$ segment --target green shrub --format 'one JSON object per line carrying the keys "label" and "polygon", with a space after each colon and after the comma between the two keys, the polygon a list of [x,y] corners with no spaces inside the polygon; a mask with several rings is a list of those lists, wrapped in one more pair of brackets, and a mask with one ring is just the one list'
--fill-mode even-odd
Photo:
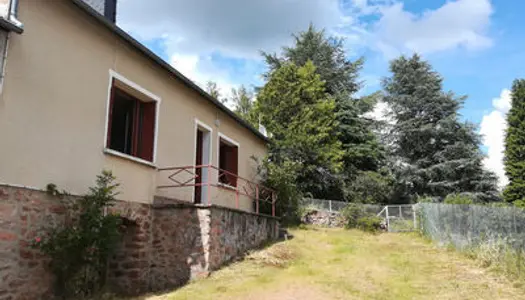
{"label": "green shrub", "polygon": [[366,232],[370,232],[374,233],[380,231],[381,227],[382,218],[375,216],[364,216],[366,217],[362,217],[357,220],[357,228]]}
{"label": "green shrub", "polygon": [[458,204],[467,205],[474,204],[474,202],[472,198],[466,195],[462,194],[448,194],[444,201],[445,204]]}
{"label": "green shrub", "polygon": [[416,200],[417,203],[432,203],[434,202],[434,198],[429,196],[426,196],[422,197],[418,197]]}
{"label": "green shrub", "polygon": [[366,213],[362,205],[357,204],[353,203],[349,203],[341,212],[341,214],[345,224],[345,228],[357,228],[359,218],[365,217]]}
{"label": "green shrub", "polygon": [[513,202],[514,206],[518,207],[519,208],[525,209],[525,200],[518,200]]}
{"label": "green shrub", "polygon": [[[81,198],[78,202],[68,201],[68,212],[74,215],[73,221],[69,224],[43,229],[44,233],[35,238],[32,246],[51,258],[50,267],[55,276],[55,293],[63,299],[80,299],[93,295],[101,290],[105,283],[108,258],[113,254],[120,236],[121,218],[117,215],[105,213],[106,209],[114,204],[118,184],[114,183],[115,178],[109,171],[103,171],[101,175],[97,176],[96,187],[89,188],[89,193]],[[47,191],[53,196],[61,195],[54,185],[50,184]]]}
{"label": "green shrub", "polygon": [[[297,163],[287,160],[276,163],[267,157],[261,160],[252,157],[258,166],[257,174],[261,179],[262,184],[276,192],[277,200],[275,204],[275,212],[276,216],[281,218],[281,224],[284,226],[295,226],[300,224],[301,217],[304,212],[299,205],[303,195],[297,185],[297,181],[299,166]],[[272,204],[268,201],[260,201],[260,213],[272,215]],[[260,190],[260,199],[271,199],[268,189]]]}

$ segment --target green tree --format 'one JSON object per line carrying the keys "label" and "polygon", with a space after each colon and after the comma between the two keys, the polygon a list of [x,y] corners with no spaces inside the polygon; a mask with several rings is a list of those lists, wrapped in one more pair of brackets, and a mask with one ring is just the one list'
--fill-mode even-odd
{"label": "green tree", "polygon": [[297,180],[297,185],[301,191],[317,196],[322,192],[328,181],[333,180],[333,176],[341,170],[343,153],[340,142],[337,137],[337,122],[334,118],[335,100],[326,93],[324,82],[320,78],[315,72],[315,67],[312,62],[307,62],[304,66],[300,67],[292,63],[284,64],[268,76],[268,81],[259,93],[255,105],[255,110],[261,122],[272,135],[272,142],[270,148],[269,160],[276,164],[281,164],[286,161],[291,161],[299,164]]}
{"label": "green tree", "polygon": [[482,163],[483,156],[480,150],[480,136],[476,132],[476,127],[469,123],[460,122],[458,112],[466,97],[457,97],[451,92],[443,92],[442,87],[442,78],[428,63],[415,54],[412,58],[401,57],[392,61],[390,65],[391,77],[384,79],[383,84],[385,93],[384,101],[389,104],[395,123],[390,134],[397,181],[403,185],[402,189],[411,196],[437,196],[442,198],[451,193],[470,193],[480,201],[490,201],[497,200],[497,180],[494,174],[484,170]]}
{"label": "green tree", "polygon": [[393,177],[388,174],[387,170],[381,170],[384,172],[375,172],[369,171],[359,172],[349,189],[348,198],[349,201],[355,203],[378,204],[389,204],[391,200],[392,196]]}
{"label": "green tree", "polygon": [[250,121],[249,119],[253,109],[253,94],[242,84],[238,89],[232,88],[232,97],[231,99],[233,103],[234,107],[234,112],[246,120]]}
{"label": "green tree", "polygon": [[508,128],[506,132],[505,143],[505,172],[509,179],[509,183],[503,193],[505,201],[513,203],[525,200],[525,80],[521,79],[514,82],[512,89],[512,105],[507,117]]}
{"label": "green tree", "polygon": [[216,99],[219,99],[220,97],[220,91],[216,83],[212,81],[208,81],[206,85],[206,90],[210,95]]}
{"label": "green tree", "polygon": [[298,66],[302,66],[310,60],[316,67],[316,72],[325,83],[326,92],[335,100],[334,118],[338,121],[338,137],[344,151],[342,174],[330,181],[332,185],[325,188],[329,192],[321,196],[325,198],[339,198],[344,197],[345,186],[349,187],[360,171],[377,171],[384,158],[384,150],[373,131],[374,121],[365,119],[363,115],[374,107],[376,95],[357,99],[353,96],[359,89],[362,83],[357,80],[363,64],[363,59],[352,61],[347,58],[344,46],[344,40],[326,35],[325,30],[318,30],[311,24],[308,29],[294,36],[294,45],[290,47],[283,47],[282,55],[263,53],[269,69],[267,76],[285,64],[292,63]]}
{"label": "green tree", "polygon": [[206,84],[206,92],[216,99],[222,103],[226,103],[227,101],[227,99],[222,97],[220,92],[220,88],[218,86],[216,82],[209,80]]}
{"label": "green tree", "polygon": [[316,67],[316,72],[325,83],[326,92],[331,95],[342,94],[351,95],[358,91],[360,87],[360,82],[358,82],[358,76],[363,64],[363,58],[353,62],[347,59],[343,39],[327,36],[324,30],[318,30],[311,24],[307,31],[301,32],[297,35],[293,35],[295,43],[293,47],[283,47],[281,56],[275,54],[263,53],[269,68],[267,75],[278,69],[284,64],[289,63],[293,63],[299,66],[303,66],[310,60]]}

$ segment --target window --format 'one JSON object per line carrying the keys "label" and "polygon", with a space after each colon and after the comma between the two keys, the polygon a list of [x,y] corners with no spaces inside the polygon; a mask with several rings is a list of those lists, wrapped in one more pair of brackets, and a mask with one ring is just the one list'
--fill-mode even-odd
{"label": "window", "polygon": [[220,136],[219,143],[219,182],[233,187],[237,187],[238,161],[238,145]]}
{"label": "window", "polygon": [[113,79],[111,90],[108,124],[107,141],[107,148],[112,150],[148,161],[153,162],[154,153],[156,109],[157,101],[145,101],[134,96],[131,92],[126,91],[132,88],[126,88],[125,92],[123,84]]}

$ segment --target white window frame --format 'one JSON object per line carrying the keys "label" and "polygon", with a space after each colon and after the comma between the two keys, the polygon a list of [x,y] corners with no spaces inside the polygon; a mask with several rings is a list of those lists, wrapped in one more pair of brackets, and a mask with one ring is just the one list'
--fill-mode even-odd
{"label": "white window frame", "polygon": [[[197,118],[194,118],[194,140],[192,148],[194,153],[193,158],[193,165],[196,161],[196,154],[197,132],[198,129],[201,128],[208,131],[209,137],[209,151],[208,164],[212,166],[213,140],[213,128],[205,123],[201,121]],[[206,198],[202,195],[212,192],[206,187],[201,185],[201,197]],[[192,202],[195,203],[195,186],[193,186],[192,195]],[[201,169],[201,173],[208,172],[208,170]],[[212,178],[207,178],[208,175],[206,173],[206,178],[209,182]],[[201,204],[207,204],[206,202],[201,200]],[[204,176],[203,174],[201,181],[203,183]],[[193,182],[195,183],[195,179]]]}
{"label": "white window frame", "polygon": [[[156,168],[157,154],[159,114],[160,110],[161,98],[138,84],[125,77],[121,74],[111,69],[109,71],[109,80],[106,104],[106,110],[103,149],[103,153],[116,156]],[[153,145],[153,160],[152,162],[108,148],[107,141],[109,122],[109,113],[111,98],[111,93],[114,80],[118,81],[123,84],[141,94],[150,100],[156,102],[155,113],[155,127]]]}
{"label": "white window frame", "polygon": [[[221,139],[222,139],[231,144],[237,147],[237,161],[238,159],[237,165],[238,167],[237,176],[239,176],[239,171],[240,163],[239,165],[240,153],[240,143],[233,139],[220,132],[218,132],[217,145],[217,167],[220,171],[220,145]],[[232,189],[237,189],[237,187],[222,183],[219,180],[219,172],[217,172],[217,176],[216,180],[218,185]]]}

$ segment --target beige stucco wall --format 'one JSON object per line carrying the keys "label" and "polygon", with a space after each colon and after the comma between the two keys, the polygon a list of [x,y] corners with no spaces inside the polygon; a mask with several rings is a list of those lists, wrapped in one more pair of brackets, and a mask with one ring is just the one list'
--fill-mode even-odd
{"label": "beige stucco wall", "polygon": [[[119,199],[140,202],[152,202],[154,193],[191,201],[192,188],[172,189],[159,191],[155,188],[168,174],[159,173],[155,168],[103,153],[108,93],[109,73],[111,69],[161,98],[159,111],[156,167],[193,165],[195,148],[195,118],[212,127],[212,164],[217,165],[217,144],[219,131],[239,142],[239,175],[251,179],[255,176],[255,165],[250,156],[263,157],[266,151],[265,142],[240,125],[209,102],[116,36],[68,1],[42,1],[20,0],[19,16],[26,28],[22,35],[11,34],[4,86],[0,101],[0,182],[42,188],[51,182],[75,194],[84,193],[102,169],[111,169],[121,184]],[[232,202],[214,192],[215,201],[228,206],[234,206]],[[244,198],[242,208],[251,209],[251,202]],[[220,120],[220,126],[216,125],[216,119]]]}

